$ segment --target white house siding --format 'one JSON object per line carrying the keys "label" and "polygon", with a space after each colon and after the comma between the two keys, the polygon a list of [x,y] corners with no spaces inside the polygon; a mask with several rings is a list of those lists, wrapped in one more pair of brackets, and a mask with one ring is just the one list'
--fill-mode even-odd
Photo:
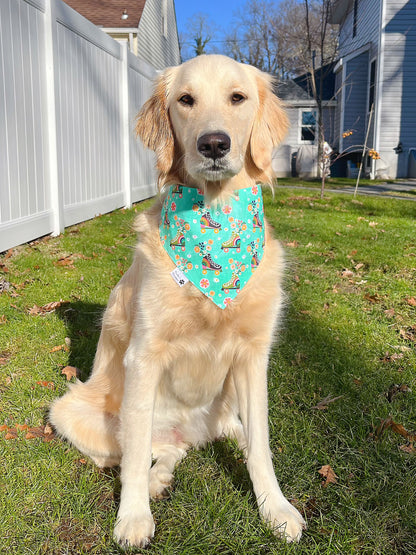
{"label": "white house siding", "polygon": [[[179,65],[180,59],[176,19],[173,0],[147,0],[141,17],[138,29],[138,57],[153,65],[156,69],[160,70],[168,66]],[[166,9],[167,23],[163,25],[163,13]]]}
{"label": "white house siding", "polygon": [[308,104],[301,104],[291,105],[289,101],[285,106],[285,110],[289,120],[289,126],[288,131],[281,145],[273,151],[273,160],[272,167],[277,177],[287,177],[292,175],[292,170],[295,163],[295,158],[299,149],[302,144],[300,138],[300,120],[302,110],[317,110],[313,102]]}
{"label": "white house siding", "polygon": [[[385,169],[385,173],[392,177],[406,177],[408,169],[409,150],[416,147],[416,106],[415,101],[416,79],[416,0],[386,0],[384,19],[384,61],[382,83],[382,92],[378,148],[381,156],[381,161],[377,166]],[[393,150],[401,141],[404,151],[399,155]]]}
{"label": "white house siding", "polygon": [[[300,106],[298,107],[288,107],[286,110],[289,119],[290,125],[287,135],[283,143],[292,145],[293,149],[297,150],[299,143],[299,111],[303,108]],[[305,109],[313,109],[309,106],[306,106]]]}

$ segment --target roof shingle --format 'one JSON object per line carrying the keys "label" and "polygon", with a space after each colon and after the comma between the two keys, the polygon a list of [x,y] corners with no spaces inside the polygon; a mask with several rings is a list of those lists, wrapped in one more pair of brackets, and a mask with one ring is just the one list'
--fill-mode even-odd
{"label": "roof shingle", "polygon": [[[146,0],[64,0],[68,5],[97,26],[107,28],[137,28],[143,11]],[[120,19],[125,10],[129,17],[126,19]]]}

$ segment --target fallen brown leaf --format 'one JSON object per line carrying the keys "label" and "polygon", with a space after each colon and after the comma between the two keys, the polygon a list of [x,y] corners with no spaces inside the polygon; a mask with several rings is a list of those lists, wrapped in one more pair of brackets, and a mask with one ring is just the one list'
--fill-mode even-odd
{"label": "fallen brown leaf", "polygon": [[62,369],[61,374],[64,374],[66,377],[67,381],[70,381],[73,377],[78,378],[79,376],[79,369],[75,367],[71,366],[67,366]]}
{"label": "fallen brown leaf", "polygon": [[33,428],[29,428],[25,436],[25,439],[29,439],[42,438],[44,437],[44,435],[42,427],[31,427]]}
{"label": "fallen brown leaf", "polygon": [[47,304],[43,306],[39,306],[35,304],[30,310],[29,308],[29,314],[32,315],[44,314],[49,313],[54,311],[58,308],[68,303],[68,301],[65,301],[62,300],[54,302],[47,303]]}
{"label": "fallen brown leaf", "polygon": [[44,425],[46,426],[41,426],[29,428],[25,436],[25,439],[41,439],[44,441],[50,441],[55,438],[55,435],[52,428],[49,424]]}
{"label": "fallen brown leaf", "polygon": [[328,396],[321,400],[317,405],[312,407],[314,409],[322,410],[326,410],[327,409],[329,404],[334,402],[342,398],[344,396],[331,397],[329,394]]}
{"label": "fallen brown leaf", "polygon": [[44,428],[44,433],[45,435],[49,435],[54,434],[54,432],[52,426],[48,423],[47,423]]}
{"label": "fallen brown leaf", "polygon": [[416,343],[416,325],[412,325],[405,329],[400,329],[399,332],[400,335],[403,339]]}
{"label": "fallen brown leaf", "polygon": [[389,352],[386,352],[383,358],[379,359],[383,362],[393,362],[402,358],[403,358],[404,354],[402,353],[394,353],[390,355]]}
{"label": "fallen brown leaf", "polygon": [[380,302],[381,299],[380,298],[378,294],[371,295],[367,293],[367,294],[364,295],[364,299],[368,300],[369,302],[374,303]]}
{"label": "fallen brown leaf", "polygon": [[11,357],[11,355],[6,351],[0,353],[0,366],[2,366],[6,365],[9,361]]}
{"label": "fallen brown leaf", "polygon": [[287,242],[286,245],[286,246],[294,248],[298,247],[299,245],[298,241],[295,240],[291,242]]}
{"label": "fallen brown leaf", "polygon": [[55,385],[54,382],[48,381],[37,381],[36,384],[37,385],[53,390],[55,389]]}
{"label": "fallen brown leaf", "polygon": [[64,351],[68,352],[69,351],[69,347],[65,344],[61,344],[63,345],[59,345],[54,347],[49,351],[52,353],[64,350]]}
{"label": "fallen brown leaf", "polygon": [[323,465],[318,471],[318,472],[324,479],[322,482],[322,486],[326,488],[330,483],[337,484],[337,480],[338,476],[335,473],[330,465]]}
{"label": "fallen brown leaf", "polygon": [[411,306],[416,306],[416,298],[414,297],[409,297],[411,298],[406,298],[407,303]]}
{"label": "fallen brown leaf", "polygon": [[7,432],[4,437],[5,440],[15,439],[18,437],[17,430],[16,428],[9,428],[7,431]]}
{"label": "fallen brown leaf", "polygon": [[393,421],[391,427],[392,431],[404,437],[410,441],[416,441],[416,435],[409,432],[404,428],[404,426]]}
{"label": "fallen brown leaf", "polygon": [[68,255],[60,258],[52,264],[56,266],[66,267],[71,269],[75,268],[74,264],[74,260],[72,259],[72,255]]}
{"label": "fallen brown leaf", "polygon": [[412,453],[416,453],[416,448],[413,442],[408,444],[399,446],[399,448],[400,450],[410,454]]}
{"label": "fallen brown leaf", "polygon": [[374,438],[377,442],[385,432],[390,429],[395,433],[404,437],[411,442],[416,442],[416,434],[411,433],[406,430],[403,425],[396,423],[391,416],[386,419],[382,419],[380,423],[377,427],[374,433]]}

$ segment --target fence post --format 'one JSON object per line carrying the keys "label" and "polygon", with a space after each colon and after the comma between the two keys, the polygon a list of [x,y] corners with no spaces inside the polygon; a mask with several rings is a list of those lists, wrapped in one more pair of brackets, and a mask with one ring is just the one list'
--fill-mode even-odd
{"label": "fence post", "polygon": [[121,117],[121,123],[120,127],[121,131],[121,142],[122,154],[121,158],[122,162],[122,184],[124,195],[124,206],[127,208],[131,207],[132,203],[132,197],[130,171],[130,132],[129,109],[129,105],[128,60],[128,43],[122,43],[121,76],[120,84],[121,92],[120,91],[121,107],[120,111]]}
{"label": "fence post", "polygon": [[52,235],[58,235],[64,231],[64,212],[62,190],[59,181],[57,146],[56,105],[56,92],[58,88],[58,79],[55,71],[57,59],[57,25],[55,7],[55,0],[46,0],[45,9],[45,42],[46,76],[47,104],[48,105],[47,118],[48,162],[49,176],[49,187],[51,198],[51,206],[53,214],[53,228]]}

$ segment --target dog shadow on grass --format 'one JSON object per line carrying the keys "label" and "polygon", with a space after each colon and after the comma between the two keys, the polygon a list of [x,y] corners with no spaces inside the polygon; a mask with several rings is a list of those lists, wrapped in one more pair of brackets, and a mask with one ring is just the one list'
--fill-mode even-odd
{"label": "dog shadow on grass", "polygon": [[79,379],[84,382],[88,379],[91,373],[96,350],[101,329],[101,320],[105,309],[105,305],[94,303],[86,303],[80,301],[63,304],[57,311],[58,315],[65,323],[67,330],[67,336],[70,340],[69,354],[67,364],[78,369],[79,373]]}

